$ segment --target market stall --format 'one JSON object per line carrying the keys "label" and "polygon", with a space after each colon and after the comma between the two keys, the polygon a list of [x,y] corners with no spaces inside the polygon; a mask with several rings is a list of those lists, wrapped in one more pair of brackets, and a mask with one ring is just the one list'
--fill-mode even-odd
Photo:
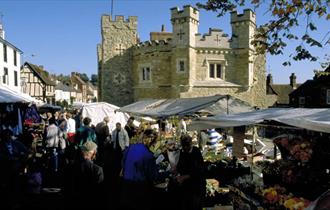
{"label": "market stall", "polygon": [[116,106],[105,102],[97,102],[95,103],[83,104],[81,110],[82,108],[82,116],[83,118],[88,117],[92,119],[91,124],[95,125],[95,127],[98,123],[103,121],[104,117],[109,117],[110,119],[109,124],[108,122],[109,130],[111,131],[115,129],[117,121],[118,122],[120,122],[124,127],[129,117],[129,115],[121,112],[116,111],[120,108]]}
{"label": "market stall", "polygon": [[293,109],[289,108],[285,109],[274,108],[230,115],[220,115],[212,117],[200,118],[194,121],[189,128],[192,129],[202,129],[214,127],[227,127],[248,126],[253,128],[253,141],[255,141],[257,135],[262,130],[264,134],[268,134],[271,139],[281,152],[282,159],[278,160],[263,160],[256,162],[253,158],[253,153],[248,163],[251,167],[251,174],[247,176],[242,176],[230,185],[230,190],[233,196],[233,201],[234,209],[304,209],[314,200],[330,187],[329,165],[327,164],[330,160],[330,109]]}
{"label": "market stall", "polygon": [[28,125],[34,123],[40,123],[41,119],[39,115],[35,104],[41,101],[36,100],[28,95],[12,90],[9,88],[4,86],[0,86],[0,118],[1,126],[0,130],[7,128],[12,130],[15,135],[19,135],[23,133],[24,125]]}
{"label": "market stall", "polygon": [[148,116],[156,118],[166,118],[172,116],[180,116],[191,115],[199,112],[210,115],[223,114],[228,114],[251,111],[255,108],[245,102],[231,96],[227,95],[214,95],[216,96],[202,97],[190,98],[168,99],[152,99],[139,101],[129,105],[120,108],[119,111],[124,112],[135,115],[144,116]]}

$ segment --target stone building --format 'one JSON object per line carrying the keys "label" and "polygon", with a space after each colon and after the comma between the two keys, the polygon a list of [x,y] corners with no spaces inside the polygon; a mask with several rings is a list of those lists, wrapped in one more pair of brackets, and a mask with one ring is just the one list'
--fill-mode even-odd
{"label": "stone building", "polygon": [[251,41],[256,31],[256,15],[250,10],[244,10],[243,14],[231,13],[232,36],[230,37],[219,29],[210,29],[208,34],[202,35],[198,33],[199,17],[199,10],[188,5],[181,10],[177,8],[171,8],[172,32],[166,32],[163,27],[160,32],[150,32],[150,41],[139,42],[137,32],[137,17],[130,15],[126,21],[123,16],[116,16],[114,20],[109,15],[103,15],[101,20],[102,34],[102,42],[97,47],[98,52],[99,96],[99,101],[106,101],[121,106],[140,100],[148,98],[181,98],[207,96],[218,94],[229,94],[247,102],[254,106],[267,107],[275,97],[266,94],[265,55],[255,55],[255,51]]}

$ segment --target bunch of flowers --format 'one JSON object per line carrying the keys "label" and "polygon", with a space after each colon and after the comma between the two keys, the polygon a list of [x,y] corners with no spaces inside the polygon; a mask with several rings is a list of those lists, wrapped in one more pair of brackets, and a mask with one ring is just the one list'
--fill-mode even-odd
{"label": "bunch of flowers", "polygon": [[212,197],[213,195],[214,197],[216,192],[220,193],[221,192],[219,186],[219,182],[215,179],[206,179],[206,195]]}
{"label": "bunch of flowers", "polygon": [[303,198],[292,197],[288,196],[284,201],[283,205],[286,209],[291,210],[302,210],[306,208],[310,203],[311,202]]}
{"label": "bunch of flowers", "polygon": [[265,189],[262,191],[262,195],[264,200],[264,203],[269,204],[273,204],[280,203],[281,199],[282,201],[284,197],[284,193],[286,192],[285,188],[283,188],[277,185],[273,186],[275,187],[270,187]]}
{"label": "bunch of flowers", "polygon": [[311,145],[308,141],[306,141],[293,145],[290,149],[290,154],[297,160],[303,163],[304,163],[308,162],[311,158],[313,151]]}

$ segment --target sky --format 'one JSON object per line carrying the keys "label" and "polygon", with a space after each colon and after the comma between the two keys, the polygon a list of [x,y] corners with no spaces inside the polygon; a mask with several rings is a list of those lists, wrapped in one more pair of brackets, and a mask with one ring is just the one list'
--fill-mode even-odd
{"label": "sky", "polygon": [[[97,44],[101,42],[101,33],[100,22],[102,14],[111,14],[111,0],[0,0],[0,11],[5,32],[6,40],[13,44],[23,51],[23,62],[27,61],[39,65],[43,65],[45,69],[51,73],[67,75],[74,71],[85,73],[89,76],[97,73],[97,55],[96,48]],[[177,7],[182,8],[183,5],[194,5],[198,2],[206,2],[203,0],[113,0],[113,15],[138,16],[138,31],[141,41],[145,41],[149,39],[149,33],[152,31],[160,31],[162,23],[164,24],[167,31],[172,31],[170,20],[170,8]],[[314,69],[321,69],[320,62],[293,62],[290,67],[285,67],[281,65],[293,50],[294,46],[290,42],[284,56],[273,56],[267,55],[267,73],[271,73],[273,76],[274,83],[288,84],[290,74],[294,72],[297,76],[297,82],[301,83],[308,79],[312,79]],[[230,20],[229,15],[219,18],[215,12],[200,10],[200,16],[199,33],[203,34],[208,32],[209,28],[218,28],[223,29],[225,33],[231,35]],[[322,39],[329,29],[329,22],[318,20],[315,22],[319,29],[316,35]],[[269,20],[269,14],[265,12],[265,8],[256,9],[257,21],[257,26]],[[329,48],[329,44],[324,48],[318,48],[312,51],[322,59],[326,53],[330,54]],[[295,29],[298,33],[302,33],[304,29],[299,28]],[[239,8],[237,12],[242,12],[243,8]]]}

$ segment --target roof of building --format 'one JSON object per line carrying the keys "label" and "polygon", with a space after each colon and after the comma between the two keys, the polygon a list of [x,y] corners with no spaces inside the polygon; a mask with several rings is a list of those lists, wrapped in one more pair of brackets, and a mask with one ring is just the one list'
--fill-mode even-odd
{"label": "roof of building", "polygon": [[316,82],[315,80],[306,80],[306,81],[290,93],[289,95],[294,95],[294,94],[299,92],[304,89],[312,88]]}
{"label": "roof of building", "polygon": [[49,76],[47,71],[40,67],[31,63],[27,62],[26,61],[24,65],[26,65],[34,72],[35,72],[36,75],[47,85],[55,86],[56,84],[55,82],[51,80]]}
{"label": "roof of building", "polygon": [[80,83],[84,85],[86,85],[86,82],[81,79],[79,75],[75,74],[72,74],[73,79],[74,78]]}
{"label": "roof of building", "polygon": [[57,90],[61,90],[67,92],[77,92],[77,90],[72,87],[68,85],[62,84],[64,83],[60,83],[56,85],[55,89]]}
{"label": "roof of building", "polygon": [[13,48],[17,51],[21,53],[23,53],[23,51],[18,48],[6,40],[0,37],[0,42],[4,43],[4,44],[8,45]]}
{"label": "roof of building", "polygon": [[296,84],[295,88],[293,88],[290,84],[272,84],[271,87],[275,92],[277,95],[277,103],[282,104],[289,104],[289,94],[294,90],[300,86],[302,84]]}

